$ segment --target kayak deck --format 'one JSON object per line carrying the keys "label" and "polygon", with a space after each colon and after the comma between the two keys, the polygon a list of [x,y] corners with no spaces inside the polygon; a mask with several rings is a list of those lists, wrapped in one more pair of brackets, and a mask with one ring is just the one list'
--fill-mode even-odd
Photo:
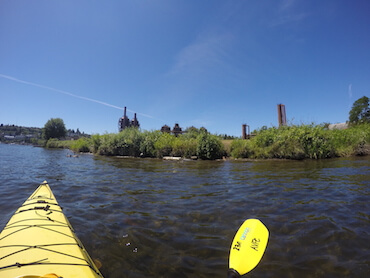
{"label": "kayak deck", "polygon": [[13,215],[3,230],[0,235],[0,277],[4,278],[25,277],[41,277],[47,274],[57,274],[53,277],[94,277],[103,277],[95,265],[80,241],[77,237],[72,227],[64,214],[48,184],[44,181]]}

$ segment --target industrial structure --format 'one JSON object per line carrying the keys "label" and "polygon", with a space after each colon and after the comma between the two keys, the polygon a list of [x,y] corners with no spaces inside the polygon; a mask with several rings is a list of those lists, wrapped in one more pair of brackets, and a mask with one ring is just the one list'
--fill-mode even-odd
{"label": "industrial structure", "polygon": [[124,107],[124,113],[123,117],[120,118],[118,123],[118,127],[119,131],[120,132],[126,128],[128,127],[132,127],[139,128],[140,126],[140,125],[137,119],[136,113],[134,114],[134,118],[130,121],[126,114],[126,107]]}
{"label": "industrial structure", "polygon": [[171,130],[169,126],[167,125],[162,126],[161,131],[161,132],[166,133],[171,133],[171,132],[176,136],[178,136],[178,135],[183,133],[182,129],[177,122],[176,124],[175,122],[175,125],[172,130],[172,132]]}
{"label": "industrial structure", "polygon": [[[285,105],[283,104],[278,104],[277,107],[278,115],[278,119],[279,127],[288,125],[287,124],[286,115]],[[242,124],[242,139],[249,139],[254,136],[255,136],[255,134],[251,134],[250,131],[250,126],[246,124]]]}
{"label": "industrial structure", "polygon": [[245,124],[243,124],[242,127],[242,139],[250,139],[251,134],[250,133],[250,129],[249,125]]}
{"label": "industrial structure", "polygon": [[286,120],[286,116],[285,105],[283,104],[279,104],[277,105],[278,115],[278,119],[279,127],[284,126],[286,126],[287,125]]}

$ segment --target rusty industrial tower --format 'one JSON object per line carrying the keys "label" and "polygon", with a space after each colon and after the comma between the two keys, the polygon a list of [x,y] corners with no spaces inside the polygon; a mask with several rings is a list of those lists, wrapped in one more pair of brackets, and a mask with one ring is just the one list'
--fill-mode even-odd
{"label": "rusty industrial tower", "polygon": [[127,116],[126,113],[126,107],[124,107],[124,113],[123,117],[120,118],[118,123],[118,127],[119,131],[120,132],[126,128],[129,127],[134,127],[139,128],[140,126],[140,125],[137,119],[136,112],[134,115],[134,119],[130,120]]}
{"label": "rusty industrial tower", "polygon": [[279,104],[277,105],[278,115],[278,119],[279,127],[284,126],[286,126],[287,125],[286,120],[286,114],[285,105],[283,104]]}
{"label": "rusty industrial tower", "polygon": [[183,134],[184,132],[181,127],[180,127],[178,123],[175,123],[175,124],[172,130],[171,130],[169,126],[167,125],[162,126],[161,131],[161,132],[166,133],[170,133],[172,132],[176,137],[180,134]]}

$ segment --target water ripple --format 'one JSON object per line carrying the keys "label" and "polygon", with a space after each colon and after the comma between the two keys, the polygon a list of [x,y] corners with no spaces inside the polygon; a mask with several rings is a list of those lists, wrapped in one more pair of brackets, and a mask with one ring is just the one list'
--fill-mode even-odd
{"label": "water ripple", "polygon": [[48,180],[57,198],[91,256],[103,262],[102,272],[106,278],[137,277],[226,277],[229,250],[232,238],[243,220],[249,218],[260,218],[270,230],[270,238],[266,253],[257,268],[251,272],[251,277],[366,277],[369,273],[369,250],[367,243],[370,235],[369,174],[369,158],[356,158],[313,161],[165,161],[154,159],[127,159],[82,155],[77,158],[67,157],[69,150],[49,150],[27,146],[5,145],[0,144],[0,166],[1,172],[0,225],[4,226],[14,211],[32,192],[41,181]]}

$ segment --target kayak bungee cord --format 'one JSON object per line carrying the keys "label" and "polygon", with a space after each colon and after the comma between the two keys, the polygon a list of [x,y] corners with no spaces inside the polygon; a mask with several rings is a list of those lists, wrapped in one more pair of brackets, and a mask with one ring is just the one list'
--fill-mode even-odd
{"label": "kayak bungee cord", "polygon": [[[8,266],[0,267],[0,269],[3,269],[11,267],[19,267],[31,265],[51,264],[64,265],[73,265],[88,266],[93,269],[93,268],[87,260],[65,253],[45,248],[44,247],[67,245],[76,245],[83,250],[83,247],[76,240],[76,243],[64,243],[41,245],[14,245],[0,246],[0,248],[19,247],[26,247],[26,248],[6,255],[6,256],[0,258],[0,260],[13,255],[26,251],[30,249],[41,249],[50,252],[52,252],[80,260],[82,260],[87,264],[80,264],[58,263],[40,263],[43,261],[48,260],[47,258],[35,262],[27,263],[16,263]],[[0,237],[0,241],[6,237],[29,228],[37,228],[46,229],[53,232],[61,234],[64,236],[75,239],[74,237],[56,230],[47,227],[67,227],[71,229],[73,228],[69,225],[67,225],[60,222],[62,224],[50,224],[28,225],[14,225],[24,221],[28,221],[33,220],[40,221],[39,217],[38,218],[30,219],[22,220],[18,221],[6,226],[4,230],[12,228],[21,228],[1,238]],[[50,215],[53,211],[58,212],[62,211],[50,209],[49,203],[45,201],[38,201],[38,202],[21,206],[22,207],[29,205],[40,204],[38,203],[48,204],[44,207],[36,207],[28,209],[20,210],[14,214],[17,214],[28,211],[35,210],[35,213],[42,217],[47,218],[43,220],[57,222],[48,216],[43,216],[38,214],[37,210],[50,211]],[[57,206],[61,209],[61,207],[57,204],[51,204]]]}
{"label": "kayak bungee cord", "polygon": [[[69,235],[66,234],[56,230],[45,228],[48,227],[67,227],[71,230],[73,231],[72,227],[69,225],[65,223],[59,221],[60,225],[53,224],[49,224],[27,225],[14,225],[20,223],[18,222],[29,221],[50,221],[58,223],[58,221],[54,220],[48,216],[44,216],[39,214],[37,210],[40,210],[49,211],[47,215],[49,215],[54,212],[58,212],[62,213],[62,208],[57,204],[53,204],[43,201],[39,202],[36,203],[41,203],[48,204],[44,207],[36,207],[28,209],[18,210],[20,211],[15,212],[15,214],[19,214],[20,213],[34,210],[36,214],[40,217],[47,218],[45,219],[36,218],[30,219],[23,219],[19,221],[14,222],[5,226],[4,230],[9,229],[16,227],[23,227],[22,229],[16,230],[0,239],[1,240],[4,238],[13,234],[21,231],[25,229],[37,227],[38,228],[46,229],[54,232],[59,233],[71,238],[75,238],[73,236]],[[52,205],[56,206],[60,208],[60,210],[52,209],[50,209],[50,205]],[[20,206],[23,207],[29,205],[28,203],[27,205]]]}
{"label": "kayak bungee cord", "polygon": [[16,266],[16,267],[20,267],[28,265],[34,265],[39,264],[39,262],[46,260],[48,260],[46,259],[48,258],[37,261],[25,264],[18,263],[18,262],[13,265],[5,266],[6,267],[1,267],[0,269],[3,269]]}
{"label": "kayak bungee cord", "polygon": [[88,254],[82,243],[77,237],[73,229],[58,203],[47,182],[43,182],[35,191],[22,205],[14,214],[0,234],[0,277],[4,278],[23,277],[49,277],[44,273],[59,273],[51,277],[87,277],[92,278],[103,277]]}

